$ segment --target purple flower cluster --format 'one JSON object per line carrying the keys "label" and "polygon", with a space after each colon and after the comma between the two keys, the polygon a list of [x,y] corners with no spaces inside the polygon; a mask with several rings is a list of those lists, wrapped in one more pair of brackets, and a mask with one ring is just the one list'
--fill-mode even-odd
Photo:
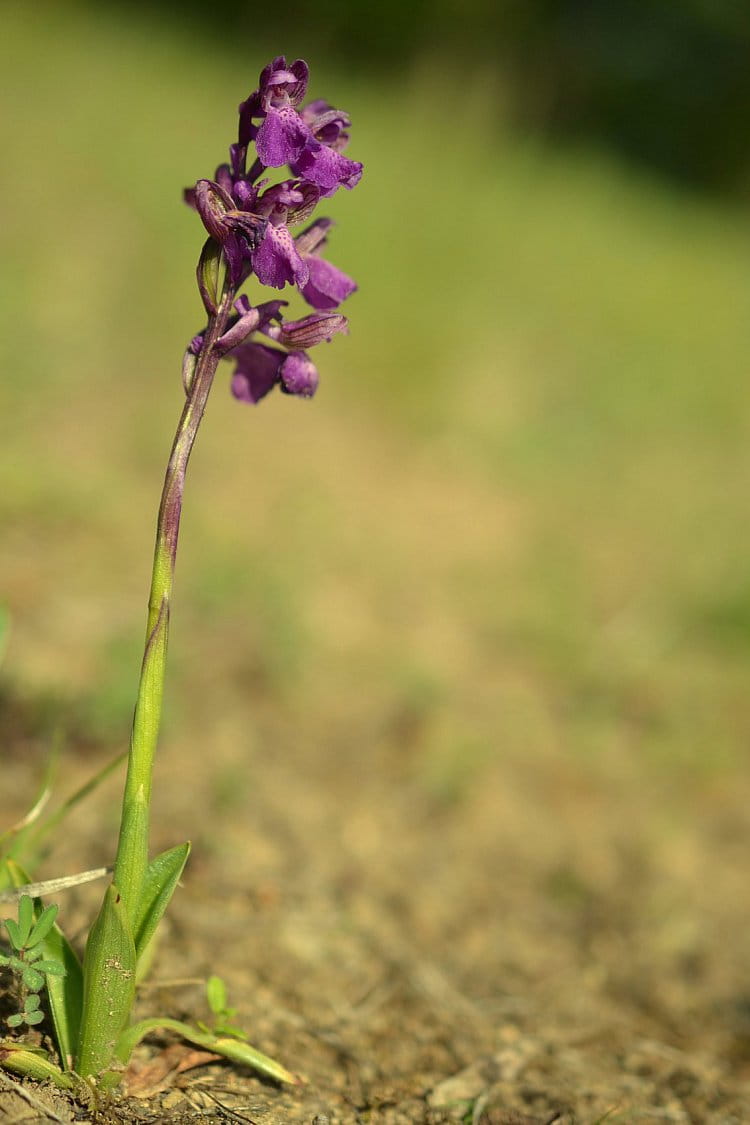
{"label": "purple flower cluster", "polygon": [[[351,190],[361,179],[362,165],[344,156],[350,122],[346,114],[317,99],[301,107],[308,86],[308,66],[300,59],[288,65],[283,56],[275,58],[261,73],[258,88],[240,105],[238,142],[229,147],[230,161],[217,169],[213,180],[201,180],[184,194],[187,202],[196,208],[211,239],[222,248],[233,293],[253,274],[261,284],[278,289],[293,284],[315,312],[298,320],[284,321],[282,310],[288,302],[274,299],[252,307],[245,296],[234,301],[234,313],[214,347],[217,353],[236,361],[231,390],[240,401],[258,403],[277,383],[283,392],[309,398],[317,389],[318,373],[306,350],[348,328],[346,317],[334,311],[356,288],[355,282],[322,256],[332,221],[321,217],[296,236],[288,229],[309,218],[321,198],[330,197],[341,185]],[[193,339],[186,355],[185,376],[187,381],[204,344],[203,333]],[[266,169],[288,166],[292,176],[272,185],[262,176]],[[209,315],[216,310],[201,289]],[[255,147],[256,157],[248,167],[249,146]],[[258,333],[278,346],[252,339]]]}

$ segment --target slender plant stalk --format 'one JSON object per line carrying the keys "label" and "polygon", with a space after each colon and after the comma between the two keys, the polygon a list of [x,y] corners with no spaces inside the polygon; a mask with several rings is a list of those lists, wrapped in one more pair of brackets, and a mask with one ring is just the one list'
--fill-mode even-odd
{"label": "slender plant stalk", "polygon": [[138,907],[148,860],[149,817],[153,768],[159,732],[165,676],[171,600],[186,470],[219,360],[215,345],[225,329],[235,291],[227,282],[216,312],[210,319],[175,436],[166,472],[159,510],[149,603],[146,641],[132,731],[113,880],[122,898],[129,920],[133,923]]}

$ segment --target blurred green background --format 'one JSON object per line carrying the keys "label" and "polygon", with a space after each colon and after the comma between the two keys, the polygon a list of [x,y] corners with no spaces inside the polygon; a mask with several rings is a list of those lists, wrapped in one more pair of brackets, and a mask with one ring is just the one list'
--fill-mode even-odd
{"label": "blurred green background", "polygon": [[[219,15],[181,4],[179,20],[166,5],[3,4],[0,274],[2,595],[13,621],[6,666],[6,745],[64,721],[49,699],[63,698],[84,743],[121,742],[133,701],[158,488],[180,403],[179,357],[203,319],[192,276],[203,232],[180,200],[181,187],[211,173],[234,137],[236,104],[252,89],[269,52],[304,53],[312,62],[311,92],[349,110],[354,122],[350,154],[366,163],[361,187],[330,202],[337,221],[329,256],[361,283],[348,305],[352,335],[318,351],[322,387],[313,405],[275,395],[255,411],[233,403],[220,378],[191,469],[178,578],[170,701],[195,721],[247,711],[247,740],[264,707],[323,735],[347,729],[362,751],[386,740],[430,799],[451,804],[509,762],[576,762],[632,801],[643,794],[687,827],[706,785],[740,792],[750,732],[750,521],[749,291],[750,227],[746,210],[748,74],[746,5],[713,3],[617,5],[479,4],[473,17],[449,3],[289,10],[289,21],[241,4]],[[173,716],[172,744],[189,736],[188,720]]]}
{"label": "blurred green background", "polygon": [[480,78],[495,80],[494,105],[487,117],[491,128],[507,121],[553,140],[593,142],[669,176],[706,189],[748,196],[750,173],[746,137],[750,123],[750,7],[742,0],[613,0],[485,0],[382,0],[375,8],[364,0],[331,0],[323,6],[289,0],[273,17],[248,0],[238,0],[224,18],[200,0],[100,0],[93,9],[106,8],[123,18],[139,10],[168,30],[178,20],[216,47],[239,58],[251,50],[273,54],[278,45],[277,27],[283,21],[287,53],[314,52],[317,60],[375,77],[396,78],[424,58],[439,62],[443,85],[442,109],[456,128],[464,115],[464,89]]}

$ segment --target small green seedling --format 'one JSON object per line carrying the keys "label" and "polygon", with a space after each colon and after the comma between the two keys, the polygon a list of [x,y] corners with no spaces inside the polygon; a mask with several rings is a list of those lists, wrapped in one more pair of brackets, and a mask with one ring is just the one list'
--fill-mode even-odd
{"label": "small green seedling", "polygon": [[206,994],[209,1007],[214,1017],[213,1025],[209,1027],[204,1024],[198,1025],[204,1030],[219,1036],[226,1036],[240,1040],[246,1041],[248,1037],[236,1024],[235,1019],[238,1009],[228,1006],[226,985],[222,978],[214,975],[208,979],[206,986]]}
{"label": "small green seedling", "polygon": [[40,1024],[44,1017],[41,1007],[40,993],[48,982],[48,977],[64,977],[66,969],[59,961],[44,957],[44,943],[54,925],[58,910],[58,905],[47,906],[36,919],[31,896],[23,895],[18,904],[18,919],[4,919],[4,924],[12,952],[8,955],[0,954],[0,966],[7,968],[15,975],[19,983],[21,1010],[6,1018],[8,1027],[34,1026]]}

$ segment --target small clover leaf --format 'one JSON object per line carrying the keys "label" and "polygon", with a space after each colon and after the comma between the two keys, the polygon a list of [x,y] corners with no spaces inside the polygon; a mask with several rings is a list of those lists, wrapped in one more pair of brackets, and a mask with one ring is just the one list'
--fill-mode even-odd
{"label": "small clover leaf", "polygon": [[19,901],[18,912],[18,925],[20,941],[16,947],[20,949],[26,946],[34,924],[34,916],[33,901],[29,895],[23,895]]}
{"label": "small clover leaf", "polygon": [[18,905],[18,920],[6,919],[4,923],[10,942],[12,950],[8,955],[0,955],[0,965],[9,968],[19,979],[19,992],[18,1003],[23,1008],[6,1019],[8,1028],[39,1025],[44,1019],[39,993],[45,987],[47,976],[65,976],[65,967],[57,961],[44,958],[44,943],[55,923],[58,907],[53,904],[43,909],[36,920],[34,903],[30,896],[23,894]]}
{"label": "small clover leaf", "polygon": [[22,931],[17,922],[12,919],[5,919],[4,924],[10,941],[13,948],[20,951],[23,947]]}
{"label": "small clover leaf", "polygon": [[65,967],[58,961],[40,960],[34,963],[34,969],[45,976],[50,975],[62,977],[66,975]]}
{"label": "small clover leaf", "polygon": [[44,985],[44,976],[35,969],[27,965],[23,970],[22,974],[22,979],[25,986],[32,992],[38,992]]}
{"label": "small clover leaf", "polygon": [[47,936],[54,926],[59,908],[57,904],[51,904],[44,909],[37,920],[27,939],[26,944],[28,948],[38,946]]}

